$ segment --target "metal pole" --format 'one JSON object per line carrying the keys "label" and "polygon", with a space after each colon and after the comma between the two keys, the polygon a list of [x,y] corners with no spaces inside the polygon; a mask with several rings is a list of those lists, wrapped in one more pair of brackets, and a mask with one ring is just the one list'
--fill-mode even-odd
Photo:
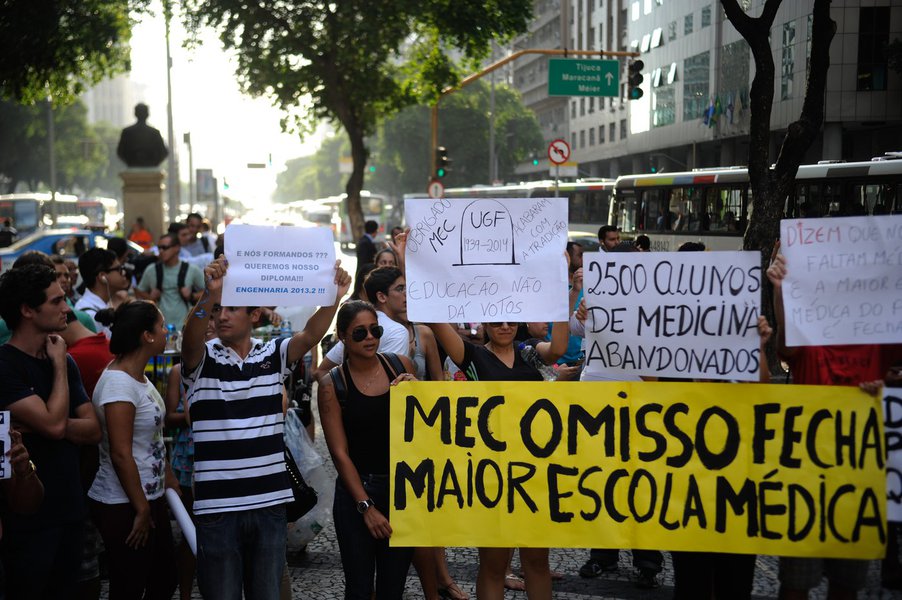
{"label": "metal pole", "polygon": [[186,132],[183,136],[183,141],[187,146],[189,156],[189,201],[193,209],[194,205],[197,203],[196,194],[195,179],[193,163],[193,148],[191,142],[191,136],[190,132]]}
{"label": "metal pole", "polygon": [[178,181],[176,159],[176,147],[173,122],[172,89],[171,74],[172,62],[170,50],[170,22],[172,13],[170,0],[163,0],[163,4],[165,20],[165,37],[167,68],[167,107],[169,151],[168,166],[168,205],[168,215],[170,224],[177,221],[179,208],[178,203]]}
{"label": "metal pole", "polygon": [[[494,70],[491,74],[490,95],[489,135],[489,183],[493,185],[497,178],[496,165],[495,130],[495,84],[496,80]],[[492,50],[491,61],[495,62],[495,44],[492,40]]]}
{"label": "metal pole", "polygon": [[58,208],[56,199],[57,185],[56,159],[55,152],[55,125],[54,121],[52,100],[49,96],[47,100],[48,132],[48,146],[50,177],[50,185],[51,201],[50,205],[52,226],[56,228],[58,217]]}
{"label": "metal pole", "polygon": [[559,197],[559,177],[560,179],[559,171],[560,165],[555,163],[555,180],[554,185],[555,197]]}

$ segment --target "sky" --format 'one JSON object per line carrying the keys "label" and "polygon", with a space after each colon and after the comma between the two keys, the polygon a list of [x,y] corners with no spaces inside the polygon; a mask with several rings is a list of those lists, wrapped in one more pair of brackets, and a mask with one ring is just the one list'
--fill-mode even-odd
{"label": "sky", "polygon": [[[189,160],[187,147],[182,143],[184,133],[190,131],[194,168],[212,168],[222,187],[224,177],[230,186],[226,194],[257,207],[267,206],[276,187],[276,178],[287,160],[314,153],[323,135],[319,134],[303,140],[297,135],[282,133],[279,122],[284,114],[265,98],[251,98],[242,94],[235,76],[235,58],[224,51],[214,33],[207,32],[202,36],[203,46],[187,51],[181,44],[188,37],[180,21],[178,2],[174,2],[175,16],[171,24],[170,49],[172,56],[172,86],[174,137],[177,143],[180,177],[184,182],[188,180]],[[166,108],[167,102],[165,28],[160,0],[152,2],[153,16],[143,16],[133,30],[131,79],[144,87],[138,99],[148,104],[150,111],[148,123],[160,130],[166,140],[168,129]],[[265,169],[248,169],[248,163],[265,163]]]}

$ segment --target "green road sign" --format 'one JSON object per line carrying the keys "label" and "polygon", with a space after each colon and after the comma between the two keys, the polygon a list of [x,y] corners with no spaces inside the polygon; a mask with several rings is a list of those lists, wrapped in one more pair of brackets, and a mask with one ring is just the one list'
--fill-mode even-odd
{"label": "green road sign", "polygon": [[615,97],[619,96],[619,61],[612,60],[549,59],[548,94],[552,96],[598,96]]}

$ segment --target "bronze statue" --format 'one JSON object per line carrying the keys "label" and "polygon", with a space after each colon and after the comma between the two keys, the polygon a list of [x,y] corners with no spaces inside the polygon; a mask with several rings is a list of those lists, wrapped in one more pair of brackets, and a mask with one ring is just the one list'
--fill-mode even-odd
{"label": "bronze statue", "polygon": [[147,105],[140,103],[135,106],[134,113],[137,118],[138,122],[123,129],[117,149],[118,156],[129,167],[157,167],[168,157],[168,151],[158,130],[146,123],[149,113]]}

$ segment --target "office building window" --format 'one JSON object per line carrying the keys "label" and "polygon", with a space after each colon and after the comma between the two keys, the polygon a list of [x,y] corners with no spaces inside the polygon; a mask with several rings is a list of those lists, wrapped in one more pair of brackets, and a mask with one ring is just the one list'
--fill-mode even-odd
{"label": "office building window", "polygon": [[580,116],[585,116],[585,107],[586,109],[585,102],[585,98],[581,98],[580,101]]}
{"label": "office building window", "polygon": [[811,49],[812,28],[813,22],[813,15],[808,15],[807,20],[806,50],[806,79],[808,73],[810,69]]}
{"label": "office building window", "polygon": [[598,136],[599,144],[603,144],[605,141],[605,129],[604,125],[600,125],[598,128]]}
{"label": "office building window", "polygon": [[730,44],[725,45],[722,49],[721,58],[720,81],[721,87],[718,93],[727,93],[731,92],[738,93],[744,97],[748,89],[750,78],[750,47],[744,40],[739,40]]}
{"label": "office building window", "polygon": [[684,21],[684,35],[690,35],[693,31],[693,16],[694,15],[690,14],[685,16]]}
{"label": "office building window", "polygon": [[627,138],[627,120],[623,118],[620,122],[620,139],[622,140]]}
{"label": "office building window", "polygon": [[707,27],[711,25],[712,9],[710,4],[702,9],[701,14],[701,28]]}
{"label": "office building window", "polygon": [[580,133],[580,148],[584,148],[586,145],[586,139],[585,130],[581,130]]}
{"label": "office building window", "polygon": [[590,129],[589,130],[589,145],[594,147],[595,143],[595,131],[594,127]]}
{"label": "office building window", "polygon": [[576,107],[577,105],[575,100],[571,102],[571,118],[576,118]]}
{"label": "office building window", "polygon": [[612,123],[609,124],[608,134],[608,140],[613,143],[616,139],[616,124],[612,122]]}
{"label": "office building window", "polygon": [[576,142],[577,144],[577,136],[576,132],[572,132],[571,135],[571,148],[575,148],[577,147]]}
{"label": "office building window", "polygon": [[859,13],[859,24],[857,80],[857,91],[887,90],[887,59],[885,49],[889,41],[890,7],[884,6],[860,8]]}
{"label": "office building window", "polygon": [[682,79],[683,83],[683,120],[687,121],[701,118],[708,102],[710,73],[710,52],[706,51],[684,60]]}
{"label": "office building window", "polygon": [[784,24],[782,32],[782,48],[781,71],[781,100],[785,100],[792,97],[793,89],[794,56],[795,34],[795,25],[794,21],[790,21]]}
{"label": "office building window", "polygon": [[589,114],[594,113],[595,107],[595,98],[590,96],[589,101],[589,106],[588,110]]}
{"label": "office building window", "polygon": [[676,39],[677,35],[677,21],[671,21],[668,25],[668,41],[672,41]]}
{"label": "office building window", "polygon": [[675,123],[676,100],[675,97],[675,85],[663,85],[654,89],[652,96],[652,127],[659,127]]}

